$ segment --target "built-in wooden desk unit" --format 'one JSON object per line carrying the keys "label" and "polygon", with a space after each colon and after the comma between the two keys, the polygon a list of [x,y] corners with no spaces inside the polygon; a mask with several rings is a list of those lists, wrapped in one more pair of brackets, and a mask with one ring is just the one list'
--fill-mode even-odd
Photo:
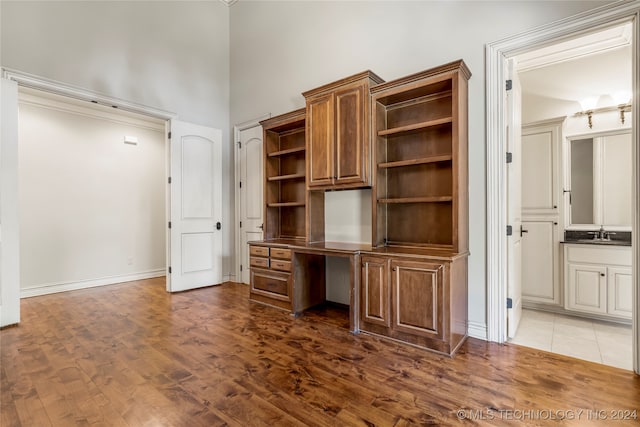
{"label": "built-in wooden desk unit", "polygon": [[[467,82],[471,75],[463,61],[457,61],[386,83],[372,72],[367,71],[304,93],[308,107],[263,121],[265,172],[265,241],[250,242],[251,300],[289,311],[294,316],[325,301],[327,256],[348,257],[350,264],[350,330],[354,333],[365,332],[391,338],[452,356],[467,336],[468,183],[467,134]],[[324,191],[347,188],[372,188],[372,245],[324,242]]]}

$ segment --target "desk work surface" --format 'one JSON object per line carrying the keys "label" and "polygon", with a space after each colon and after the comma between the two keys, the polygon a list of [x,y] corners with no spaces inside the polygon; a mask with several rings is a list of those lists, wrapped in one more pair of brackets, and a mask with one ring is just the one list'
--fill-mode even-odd
{"label": "desk work surface", "polygon": [[269,240],[251,241],[247,244],[258,246],[280,247],[290,249],[294,252],[302,252],[319,253],[329,255],[355,255],[359,254],[370,255],[398,255],[436,259],[449,260],[468,256],[470,252],[455,253],[445,248],[423,248],[392,246],[375,247],[370,244],[362,243],[336,242],[306,242],[302,240],[292,239],[273,239]]}

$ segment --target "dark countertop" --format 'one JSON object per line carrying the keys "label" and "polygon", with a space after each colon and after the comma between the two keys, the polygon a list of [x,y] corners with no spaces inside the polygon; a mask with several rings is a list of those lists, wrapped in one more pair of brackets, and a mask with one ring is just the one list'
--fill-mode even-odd
{"label": "dark countertop", "polygon": [[591,245],[614,246],[620,246],[631,247],[631,241],[613,240],[603,240],[585,239],[583,240],[566,240],[560,241],[560,243],[567,244],[578,244]]}
{"label": "dark countertop", "polygon": [[564,234],[564,238],[560,243],[573,244],[600,245],[613,246],[631,246],[631,231],[620,231],[610,232],[609,239],[594,239],[594,230],[565,230]]}

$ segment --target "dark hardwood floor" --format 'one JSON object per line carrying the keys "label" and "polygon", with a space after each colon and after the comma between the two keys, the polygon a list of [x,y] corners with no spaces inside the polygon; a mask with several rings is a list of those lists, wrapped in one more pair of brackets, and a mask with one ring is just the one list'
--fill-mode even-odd
{"label": "dark hardwood floor", "polygon": [[353,336],[348,331],[348,312],[332,307],[316,309],[295,320],[284,312],[248,302],[248,286],[233,283],[171,295],[164,291],[164,279],[155,279],[22,300],[22,324],[1,330],[1,426],[283,426],[294,425],[327,426],[485,425],[557,425],[555,418],[566,417],[562,425],[638,425],[638,420],[618,421],[614,417],[631,418],[640,405],[640,378],[632,372],[516,346],[493,344],[470,338],[453,359],[405,345],[365,335]]}

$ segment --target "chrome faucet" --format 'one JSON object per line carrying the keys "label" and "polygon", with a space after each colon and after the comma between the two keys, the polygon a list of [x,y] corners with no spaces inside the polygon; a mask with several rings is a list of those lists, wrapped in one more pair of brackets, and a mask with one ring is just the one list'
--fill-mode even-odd
{"label": "chrome faucet", "polygon": [[602,224],[597,232],[589,232],[589,234],[594,235],[593,239],[596,240],[610,240],[611,235],[617,234],[614,232],[605,231]]}

